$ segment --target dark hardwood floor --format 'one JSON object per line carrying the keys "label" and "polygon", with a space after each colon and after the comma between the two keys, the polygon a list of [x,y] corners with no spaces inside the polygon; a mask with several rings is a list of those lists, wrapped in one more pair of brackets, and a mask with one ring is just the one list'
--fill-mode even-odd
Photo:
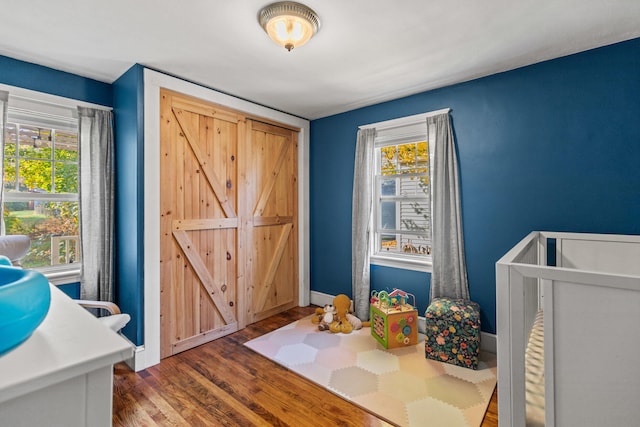
{"label": "dark hardwood floor", "polygon": [[[314,307],[299,307],[251,325],[243,330],[196,348],[162,360],[160,364],[136,373],[123,364],[116,365],[114,379],[113,426],[329,426],[368,426],[377,423],[377,418],[369,413],[259,355],[242,345],[247,341],[299,319],[313,312]],[[495,390],[482,425],[486,427],[497,426],[497,398]]]}

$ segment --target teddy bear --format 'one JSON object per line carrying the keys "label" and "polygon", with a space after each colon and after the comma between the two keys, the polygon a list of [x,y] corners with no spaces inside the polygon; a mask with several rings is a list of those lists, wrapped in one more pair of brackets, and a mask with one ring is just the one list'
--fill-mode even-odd
{"label": "teddy bear", "polygon": [[331,304],[327,304],[322,308],[317,308],[314,316],[311,323],[318,324],[318,330],[323,331],[328,330],[330,325],[333,323],[335,316],[336,311],[334,306]]}
{"label": "teddy bear", "polygon": [[361,329],[363,326],[367,326],[370,322],[363,322],[356,316],[349,312],[351,304],[349,297],[343,294],[338,294],[333,301],[333,305],[335,308],[335,313],[334,321],[329,325],[329,330],[334,333],[343,333],[348,334],[355,330]]}

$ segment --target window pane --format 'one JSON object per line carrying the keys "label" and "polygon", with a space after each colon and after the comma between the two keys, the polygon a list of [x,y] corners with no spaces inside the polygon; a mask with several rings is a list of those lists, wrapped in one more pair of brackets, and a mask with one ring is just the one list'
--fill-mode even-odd
{"label": "window pane", "polygon": [[406,201],[400,203],[401,219],[401,229],[411,231],[427,231],[429,226],[429,215],[430,207],[423,201]]}
{"label": "window pane", "polygon": [[64,160],[78,162],[78,141],[77,134],[61,131],[55,131],[55,160]]}
{"label": "window pane", "polygon": [[26,268],[34,268],[80,261],[80,252],[78,228],[78,218],[79,206],[78,202],[48,202],[29,200],[22,202],[5,202],[5,221],[7,234],[21,234],[28,235],[31,239],[31,245],[29,253],[22,259],[21,264]]}
{"label": "window pane", "polygon": [[396,210],[396,202],[389,201],[385,201],[381,203],[381,228],[388,230],[393,230],[397,229]]}
{"label": "window pane", "polygon": [[69,163],[55,162],[55,193],[78,193],[78,163]]}
{"label": "window pane", "polygon": [[397,248],[397,242],[396,235],[381,235],[381,248],[379,248],[379,250],[384,251],[391,251],[396,252]]}
{"label": "window pane", "polygon": [[52,188],[52,177],[51,162],[42,160],[29,160],[21,159],[19,165],[19,179],[21,188],[24,185],[28,191],[41,193],[46,192],[51,192]]}
{"label": "window pane", "polygon": [[404,254],[421,255],[431,255],[431,242],[423,236],[407,235],[401,235],[400,239],[401,243],[401,249]]}
{"label": "window pane", "polygon": [[413,176],[407,176],[405,177],[400,177],[398,178],[400,190],[400,195],[407,197],[428,197],[429,193],[426,176],[417,177]]}
{"label": "window pane", "polygon": [[30,158],[51,159],[52,151],[51,131],[47,129],[42,129],[34,126],[26,125],[19,125],[19,156],[26,158]]}
{"label": "window pane", "polygon": [[403,144],[398,146],[398,157],[399,169],[402,171],[406,171],[414,167],[417,153],[415,144],[411,143],[412,144]]}
{"label": "window pane", "polygon": [[380,156],[381,174],[384,175],[395,174],[397,169],[397,157],[396,159],[397,147],[395,146],[385,146],[380,149]]}
{"label": "window pane", "polygon": [[408,174],[423,173],[427,173],[427,165],[426,161],[427,151],[427,142],[421,142],[419,143],[412,143],[399,145],[398,148],[399,173]]}
{"label": "window pane", "polygon": [[381,187],[380,194],[383,196],[392,196],[396,195],[396,180],[394,179],[384,179],[382,180],[381,181]]}

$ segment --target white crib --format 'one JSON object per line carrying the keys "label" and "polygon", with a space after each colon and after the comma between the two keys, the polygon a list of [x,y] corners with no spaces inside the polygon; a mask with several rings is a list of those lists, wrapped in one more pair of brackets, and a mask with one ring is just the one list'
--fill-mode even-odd
{"label": "white crib", "polygon": [[[498,392],[499,423],[501,427],[535,425],[536,410],[546,426],[623,426],[640,425],[640,236],[539,232],[532,232],[514,247],[496,263]],[[531,405],[532,398],[525,390],[525,366],[532,364],[525,357],[529,336],[543,335],[544,347],[544,384],[540,398],[542,405]],[[544,327],[539,320],[541,310],[544,314]]]}

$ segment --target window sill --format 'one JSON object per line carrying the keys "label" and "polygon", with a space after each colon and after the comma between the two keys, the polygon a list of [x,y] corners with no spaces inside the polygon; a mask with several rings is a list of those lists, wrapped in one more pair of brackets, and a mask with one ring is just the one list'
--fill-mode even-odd
{"label": "window sill", "polygon": [[416,271],[432,273],[432,265],[431,261],[427,261],[408,259],[404,257],[392,256],[372,255],[370,258],[370,264],[375,265],[394,268]]}
{"label": "window sill", "polygon": [[34,269],[43,274],[49,281],[51,283],[55,285],[61,285],[80,282],[81,278],[81,270],[79,264],[70,264],[63,267],[46,267]]}

